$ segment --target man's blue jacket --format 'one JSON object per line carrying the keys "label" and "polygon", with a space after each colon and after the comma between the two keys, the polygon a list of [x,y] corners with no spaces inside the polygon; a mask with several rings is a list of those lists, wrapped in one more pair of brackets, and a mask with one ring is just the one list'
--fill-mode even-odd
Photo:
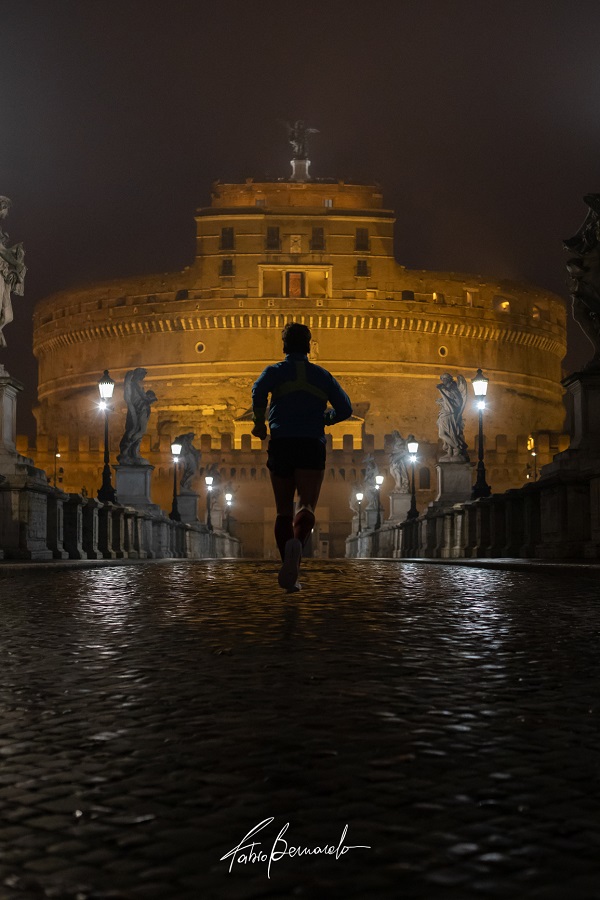
{"label": "man's blue jacket", "polygon": [[[254,384],[252,390],[253,421],[258,425],[265,421],[268,394],[271,394],[268,419],[269,428],[272,438],[287,437],[313,437],[325,442],[324,427],[348,419],[353,412],[349,398],[337,381],[327,370],[310,362],[304,353],[288,353],[283,361],[266,367]],[[327,409],[328,400],[333,408]]]}

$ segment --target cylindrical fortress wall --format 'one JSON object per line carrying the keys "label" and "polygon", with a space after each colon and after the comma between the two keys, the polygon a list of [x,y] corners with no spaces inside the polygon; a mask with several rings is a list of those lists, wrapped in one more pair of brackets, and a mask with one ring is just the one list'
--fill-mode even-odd
{"label": "cylindrical fortress wall", "polygon": [[[370,434],[382,435],[400,427],[430,440],[435,433],[437,385],[440,373],[463,374],[468,380],[480,366],[490,379],[488,424],[492,432],[513,433],[536,430],[561,430],[562,424],[560,361],[564,351],[564,336],[558,323],[524,324],[522,317],[483,309],[442,308],[420,302],[384,301],[376,305],[353,303],[351,308],[335,300],[325,300],[319,308],[295,303],[294,309],[268,306],[265,300],[246,301],[243,308],[222,300],[217,304],[198,304],[191,300],[149,303],[138,297],[135,305],[60,316],[42,325],[36,322],[35,347],[39,362],[39,407],[37,414],[39,433],[50,434],[72,429],[87,434],[94,419],[98,377],[107,366],[118,382],[131,367],[144,366],[148,371],[147,381],[160,398],[149,427],[157,433],[163,420],[195,428],[201,419],[210,434],[232,430],[232,422],[249,407],[251,383],[266,364],[281,358],[281,329],[288,319],[307,323],[313,333],[313,361],[331,370],[347,389]],[[202,408],[215,410],[206,417]]]}

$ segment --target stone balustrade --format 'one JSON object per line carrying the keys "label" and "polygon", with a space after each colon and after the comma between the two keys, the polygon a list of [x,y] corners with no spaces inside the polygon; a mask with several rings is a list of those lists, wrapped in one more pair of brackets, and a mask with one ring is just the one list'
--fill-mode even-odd
{"label": "stone balustrade", "polygon": [[241,542],[220,528],[209,531],[205,524],[187,524],[173,521],[163,513],[143,512],[132,507],[109,503],[104,504],[96,499],[38,484],[17,485],[0,484],[0,492],[6,495],[3,502],[4,512],[11,511],[10,517],[0,515],[0,559],[34,559],[39,560],[60,559],[126,559],[183,558],[190,559],[236,557],[241,556]]}
{"label": "stone balustrade", "polygon": [[463,559],[478,558],[567,559],[600,559],[600,475],[593,472],[580,471],[576,473],[560,473],[503,493],[442,508],[432,504],[416,519],[399,523],[384,523],[380,529],[368,528],[358,534],[352,533],[346,540],[346,556],[354,558],[384,557],[389,558]]}

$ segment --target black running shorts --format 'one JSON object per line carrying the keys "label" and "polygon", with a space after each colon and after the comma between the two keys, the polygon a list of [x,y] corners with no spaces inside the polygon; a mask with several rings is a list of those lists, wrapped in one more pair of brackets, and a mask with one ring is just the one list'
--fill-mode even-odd
{"label": "black running shorts", "polygon": [[326,448],[324,443],[317,438],[295,437],[287,437],[285,438],[271,438],[269,442],[267,466],[271,472],[282,477],[291,477],[296,469],[325,470]]}

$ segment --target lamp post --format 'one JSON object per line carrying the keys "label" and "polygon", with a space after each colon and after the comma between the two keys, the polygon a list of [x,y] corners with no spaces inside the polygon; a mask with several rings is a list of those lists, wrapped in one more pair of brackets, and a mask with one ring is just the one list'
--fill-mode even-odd
{"label": "lamp post", "polygon": [[483,374],[480,367],[472,381],[474,392],[477,399],[477,406],[479,413],[479,440],[478,453],[477,474],[476,481],[472,490],[472,499],[476,499],[489,497],[491,493],[491,488],[486,482],[486,477],[484,461],[483,430],[483,411],[486,405],[485,400],[489,380]]}
{"label": "lamp post", "polygon": [[[537,453],[535,449],[535,442],[534,437],[530,435],[527,441],[527,448],[531,455],[533,459],[533,481],[537,481]],[[531,476],[528,472],[527,479],[531,479]],[[528,464],[527,468],[529,471],[530,467]]]}
{"label": "lamp post", "polygon": [[362,529],[361,516],[361,505],[364,495],[361,491],[356,493],[356,498],[358,505],[358,534],[360,534]]}
{"label": "lamp post", "polygon": [[228,492],[229,493],[225,493],[226,509],[226,520],[225,529],[227,533],[229,533],[230,517],[230,512],[232,504],[232,500],[233,494]]}
{"label": "lamp post", "polygon": [[207,527],[209,531],[213,530],[211,518],[211,494],[213,482],[213,476],[209,476],[205,476],[205,481],[207,488]]}
{"label": "lamp post", "polygon": [[55,451],[54,468],[54,486],[56,489],[57,483],[57,460],[61,458],[61,456],[60,452]]}
{"label": "lamp post", "polygon": [[169,518],[174,521],[181,522],[181,516],[178,510],[177,491],[177,468],[182,448],[180,443],[173,442],[171,445],[171,451],[173,456],[174,468],[173,493],[172,508]]}
{"label": "lamp post", "polygon": [[114,380],[110,377],[108,370],[104,370],[103,375],[98,384],[100,399],[99,407],[104,413],[105,420],[104,437],[104,465],[102,479],[102,485],[98,492],[98,499],[104,503],[109,502],[116,503],[116,494],[111,482],[111,475],[109,461],[108,415],[111,408],[108,403],[112,398],[115,384]]}
{"label": "lamp post", "polygon": [[413,435],[409,435],[407,439],[407,448],[410,455],[410,459],[412,466],[412,481],[411,504],[405,520],[409,521],[418,517],[419,515],[416,505],[415,480],[415,465],[417,457],[416,456],[419,446]]}
{"label": "lamp post", "polygon": [[380,493],[380,489],[382,484],[384,480],[384,476],[378,474],[375,478],[376,483],[377,499],[377,516],[375,528],[377,531],[381,526],[381,512]]}

